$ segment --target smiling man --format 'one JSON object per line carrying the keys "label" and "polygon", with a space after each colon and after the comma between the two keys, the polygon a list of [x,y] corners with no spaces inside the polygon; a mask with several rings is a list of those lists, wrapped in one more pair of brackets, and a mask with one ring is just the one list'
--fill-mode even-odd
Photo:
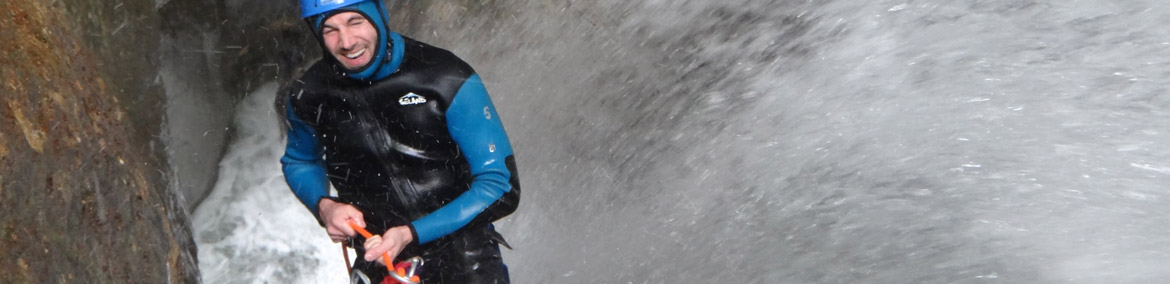
{"label": "smiling man", "polygon": [[[469,65],[450,52],[394,33],[387,28],[386,13],[380,0],[301,0],[301,13],[326,53],[281,97],[281,111],[286,115],[288,139],[285,155],[281,159],[286,179],[292,191],[319,220],[333,241],[350,244],[360,253],[351,277],[381,280],[388,272],[380,256],[388,253],[396,262],[419,256],[424,261],[419,273],[423,283],[509,283],[509,277],[497,245],[507,245],[491,223],[513,212],[519,201],[520,189],[512,149],[499,116],[479,77]],[[357,236],[350,223],[378,235],[368,239]],[[329,196],[330,184],[337,190],[337,196]]]}
{"label": "smiling man", "polygon": [[364,14],[356,12],[341,12],[326,19],[320,31],[322,40],[326,48],[346,69],[357,70],[367,66],[372,60],[374,44],[378,38],[378,32]]}

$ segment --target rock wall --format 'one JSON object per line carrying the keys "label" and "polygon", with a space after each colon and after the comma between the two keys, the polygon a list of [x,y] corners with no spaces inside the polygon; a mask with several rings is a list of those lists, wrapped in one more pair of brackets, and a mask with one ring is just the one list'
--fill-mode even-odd
{"label": "rock wall", "polygon": [[164,102],[163,85],[158,75],[159,63],[154,54],[160,40],[154,1],[61,1],[11,0],[0,18],[0,54],[0,90],[0,207],[6,210],[0,217],[0,283],[182,283],[199,282],[188,218],[179,197],[168,187],[169,170],[160,138],[164,117],[160,107]]}
{"label": "rock wall", "polygon": [[203,200],[215,182],[224,148],[232,136],[232,108],[246,93],[268,81],[286,82],[306,54],[315,54],[315,48],[296,16],[296,2],[259,4],[255,1],[143,0],[56,1],[10,0],[0,18],[0,105],[0,208],[14,208],[0,217],[0,283],[94,282],[181,283],[199,282],[188,212]]}
{"label": "rock wall", "polygon": [[193,210],[209,193],[217,178],[218,165],[228,142],[234,135],[231,126],[234,105],[249,92],[269,81],[287,82],[306,53],[317,54],[309,49],[316,48],[305,31],[304,24],[296,18],[296,1],[265,2],[232,0],[210,1],[186,0],[172,0],[158,8],[163,36],[159,50],[162,66],[160,75],[166,86],[167,100],[166,110],[167,122],[165,140],[175,175],[174,185],[183,193],[187,207]]}

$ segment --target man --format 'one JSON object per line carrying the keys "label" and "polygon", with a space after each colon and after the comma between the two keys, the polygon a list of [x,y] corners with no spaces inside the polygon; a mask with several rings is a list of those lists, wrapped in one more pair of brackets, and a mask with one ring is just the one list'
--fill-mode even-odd
{"label": "man", "polygon": [[[295,195],[317,216],[334,242],[348,241],[360,254],[353,270],[378,281],[387,273],[380,256],[386,253],[398,262],[418,255],[425,261],[420,273],[423,283],[509,283],[508,273],[497,244],[507,245],[490,223],[512,213],[518,204],[520,191],[511,145],[483,84],[469,65],[448,51],[402,36],[387,29],[387,15],[380,0],[300,0],[302,14],[327,54],[307,70],[282,99],[289,127],[287,150],[281,160],[286,179]],[[356,236],[349,222],[380,236],[365,240]],[[327,194],[330,183],[338,190],[336,198]]]}

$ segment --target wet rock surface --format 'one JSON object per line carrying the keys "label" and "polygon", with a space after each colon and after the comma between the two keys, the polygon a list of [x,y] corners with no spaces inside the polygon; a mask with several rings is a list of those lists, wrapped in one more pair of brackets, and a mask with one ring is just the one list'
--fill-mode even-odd
{"label": "wet rock surface", "polygon": [[271,80],[285,82],[315,46],[295,15],[295,2],[259,5],[248,1],[130,1],[122,0],[82,1],[72,0],[50,1],[15,0],[0,18],[0,89],[0,207],[12,210],[0,217],[0,283],[110,283],[199,283],[188,212],[202,201],[215,182],[226,142],[233,136],[231,109],[244,94]]}
{"label": "wet rock surface", "polygon": [[10,0],[0,16],[0,54],[0,90],[0,207],[6,210],[0,217],[0,283],[190,283],[199,281],[187,216],[176,194],[168,189],[168,169],[161,142],[163,87],[158,79],[158,60],[152,55],[158,47],[157,17],[153,1],[54,1]]}
{"label": "wet rock surface", "polygon": [[159,28],[163,36],[157,53],[162,65],[160,76],[166,87],[166,107],[167,125],[164,137],[168,156],[174,161],[175,184],[183,194],[187,208],[193,209],[207,196],[218,178],[219,163],[229,139],[236,136],[236,130],[231,125],[233,108],[244,96],[264,83],[272,81],[286,83],[307,54],[317,54],[316,47],[301,21],[296,16],[296,1],[283,1],[259,3],[255,1],[227,0],[218,1],[174,0],[158,6]]}

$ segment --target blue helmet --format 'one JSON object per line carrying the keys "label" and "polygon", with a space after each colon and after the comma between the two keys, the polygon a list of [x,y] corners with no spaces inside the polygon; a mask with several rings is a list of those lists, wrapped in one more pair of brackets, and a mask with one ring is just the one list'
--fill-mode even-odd
{"label": "blue helmet", "polygon": [[[374,80],[383,78],[395,70],[385,70],[385,63],[388,59],[390,31],[387,27],[387,14],[380,0],[300,0],[301,15],[311,27],[313,33],[324,50],[326,49],[321,33],[324,20],[337,13],[344,12],[356,12],[366,17],[375,27],[378,33],[377,49],[372,59],[367,65],[356,70],[350,70],[339,64],[334,64],[344,70],[345,75],[355,79],[364,80]],[[330,60],[337,61],[331,56],[324,56]]]}

